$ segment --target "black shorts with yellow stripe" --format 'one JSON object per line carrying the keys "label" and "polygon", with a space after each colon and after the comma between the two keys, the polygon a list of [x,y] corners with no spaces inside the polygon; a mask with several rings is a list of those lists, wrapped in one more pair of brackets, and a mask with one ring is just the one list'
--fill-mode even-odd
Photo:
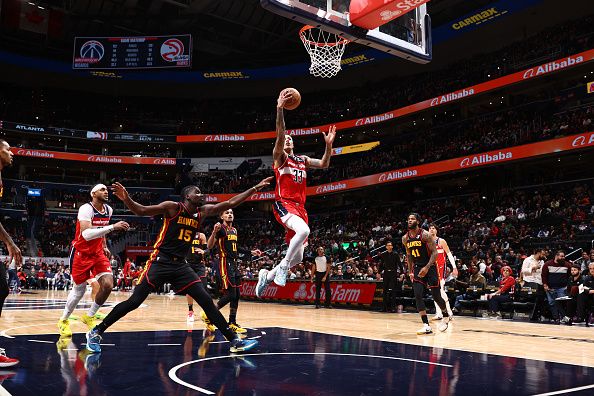
{"label": "black shorts with yellow stripe", "polygon": [[201,281],[198,275],[190,266],[184,258],[173,256],[169,256],[162,253],[158,253],[155,258],[148,261],[144,270],[141,274],[138,280],[139,286],[142,282],[146,282],[149,286],[155,290],[159,290],[163,284],[167,283],[171,284],[173,289],[178,293],[182,292],[191,285]]}
{"label": "black shorts with yellow stripe", "polygon": [[222,257],[219,262],[219,273],[220,289],[228,289],[231,287],[241,287],[241,275],[239,269],[234,260],[227,257]]}
{"label": "black shorts with yellow stripe", "polygon": [[436,265],[432,265],[424,277],[419,277],[419,271],[425,266],[419,265],[414,265],[414,281],[422,284],[428,288],[436,288],[440,287],[440,280],[437,269]]}

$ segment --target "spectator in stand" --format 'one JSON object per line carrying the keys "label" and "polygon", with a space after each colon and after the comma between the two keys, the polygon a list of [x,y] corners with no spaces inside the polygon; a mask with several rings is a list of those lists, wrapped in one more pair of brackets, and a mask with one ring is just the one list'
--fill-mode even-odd
{"label": "spectator in stand", "polygon": [[543,287],[546,293],[549,305],[553,315],[553,319],[557,322],[561,321],[566,324],[571,320],[566,316],[563,304],[559,301],[556,300],[559,298],[567,297],[567,286],[569,279],[569,275],[571,266],[570,263],[565,261],[565,255],[564,251],[560,250],[556,252],[554,259],[545,262],[542,269],[542,277]]}
{"label": "spectator in stand", "polygon": [[578,321],[582,319],[582,318],[587,321],[589,320],[588,315],[593,315],[594,299],[594,263],[590,263],[588,268],[589,274],[583,278],[583,282],[582,286],[583,290],[578,296],[577,313]]}
{"label": "spectator in stand", "polygon": [[30,289],[37,289],[39,288],[39,284],[37,278],[37,270],[34,268],[33,268],[27,278],[27,282],[29,286]]}
{"label": "spectator in stand", "polygon": [[583,280],[581,273],[581,268],[580,264],[574,263],[571,267],[570,274],[567,286],[567,295],[572,299],[567,301],[567,309],[566,313],[570,320],[566,324],[571,326],[574,320],[579,321],[581,320],[575,318],[577,311],[577,301],[579,294],[579,286],[582,284]]}
{"label": "spectator in stand", "polygon": [[542,282],[542,267],[544,263],[543,259],[546,258],[546,253],[544,248],[537,248],[532,255],[525,259],[522,265],[522,275],[524,283],[524,287],[529,287],[536,290],[536,299],[534,308],[529,321],[538,322],[544,311],[544,305],[545,291]]}
{"label": "spectator in stand", "polygon": [[590,262],[590,257],[588,251],[584,250],[583,250],[580,258],[574,261],[575,264],[579,264],[581,269],[581,271],[585,276],[588,272],[588,266]]}
{"label": "spectator in stand", "polygon": [[501,303],[511,302],[511,294],[513,294],[516,281],[512,275],[511,267],[505,265],[501,270],[501,274],[502,276],[499,289],[495,292],[487,295],[489,302],[489,311],[487,315],[491,317],[501,318],[500,307]]}
{"label": "spectator in stand", "polygon": [[47,284],[46,273],[42,267],[37,273],[37,284],[40,289],[45,289],[47,288]]}
{"label": "spectator in stand", "polygon": [[471,275],[466,283],[457,279],[456,284],[466,288],[465,293],[457,296],[455,302],[453,310],[454,314],[458,314],[461,308],[461,300],[478,300],[483,293],[486,288],[487,284],[485,277],[480,273],[479,268],[475,265],[470,266]]}
{"label": "spectator in stand", "polygon": [[348,265],[347,264],[345,273],[343,275],[343,279],[346,280],[353,280],[355,277],[355,275],[351,266],[352,265]]}

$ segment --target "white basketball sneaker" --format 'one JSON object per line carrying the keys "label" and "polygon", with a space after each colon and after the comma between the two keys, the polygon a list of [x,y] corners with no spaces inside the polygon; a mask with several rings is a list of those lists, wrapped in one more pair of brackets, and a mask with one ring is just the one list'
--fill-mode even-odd
{"label": "white basketball sneaker", "polygon": [[285,286],[288,273],[289,267],[288,265],[279,265],[279,267],[275,275],[274,282],[279,286]]}
{"label": "white basketball sneaker", "polygon": [[438,330],[441,332],[445,332],[448,329],[449,323],[451,319],[450,317],[445,317],[440,323],[438,326]]}
{"label": "white basketball sneaker", "polygon": [[265,269],[261,269],[259,272],[258,276],[258,280],[255,293],[258,298],[261,298],[266,288],[270,282],[270,281],[267,280],[267,276],[269,271]]}
{"label": "white basketball sneaker", "polygon": [[422,328],[417,331],[418,336],[419,335],[430,334],[432,333],[432,329],[430,325],[426,324],[424,324]]}

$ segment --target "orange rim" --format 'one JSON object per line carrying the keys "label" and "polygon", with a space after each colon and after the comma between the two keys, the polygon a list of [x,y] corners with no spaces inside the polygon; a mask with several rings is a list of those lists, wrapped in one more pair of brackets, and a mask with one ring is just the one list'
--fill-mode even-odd
{"label": "orange rim", "polygon": [[[330,43],[322,42],[318,42],[310,40],[305,36],[305,33],[310,30],[316,28],[316,27],[310,25],[306,25],[300,29],[299,34],[302,41],[310,45],[321,47],[331,46],[344,45],[350,42],[349,40],[341,37],[335,34],[336,37],[341,38],[338,41]],[[332,33],[326,32],[329,34],[334,34]]]}

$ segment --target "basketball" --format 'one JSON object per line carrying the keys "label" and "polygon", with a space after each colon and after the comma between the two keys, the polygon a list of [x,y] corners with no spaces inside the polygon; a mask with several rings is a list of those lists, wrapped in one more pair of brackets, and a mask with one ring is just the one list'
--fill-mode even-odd
{"label": "basketball", "polygon": [[288,110],[293,110],[297,108],[300,105],[301,101],[301,96],[299,92],[299,91],[294,88],[286,88],[280,93],[287,91],[288,91],[292,94],[292,98],[285,104],[284,108]]}

